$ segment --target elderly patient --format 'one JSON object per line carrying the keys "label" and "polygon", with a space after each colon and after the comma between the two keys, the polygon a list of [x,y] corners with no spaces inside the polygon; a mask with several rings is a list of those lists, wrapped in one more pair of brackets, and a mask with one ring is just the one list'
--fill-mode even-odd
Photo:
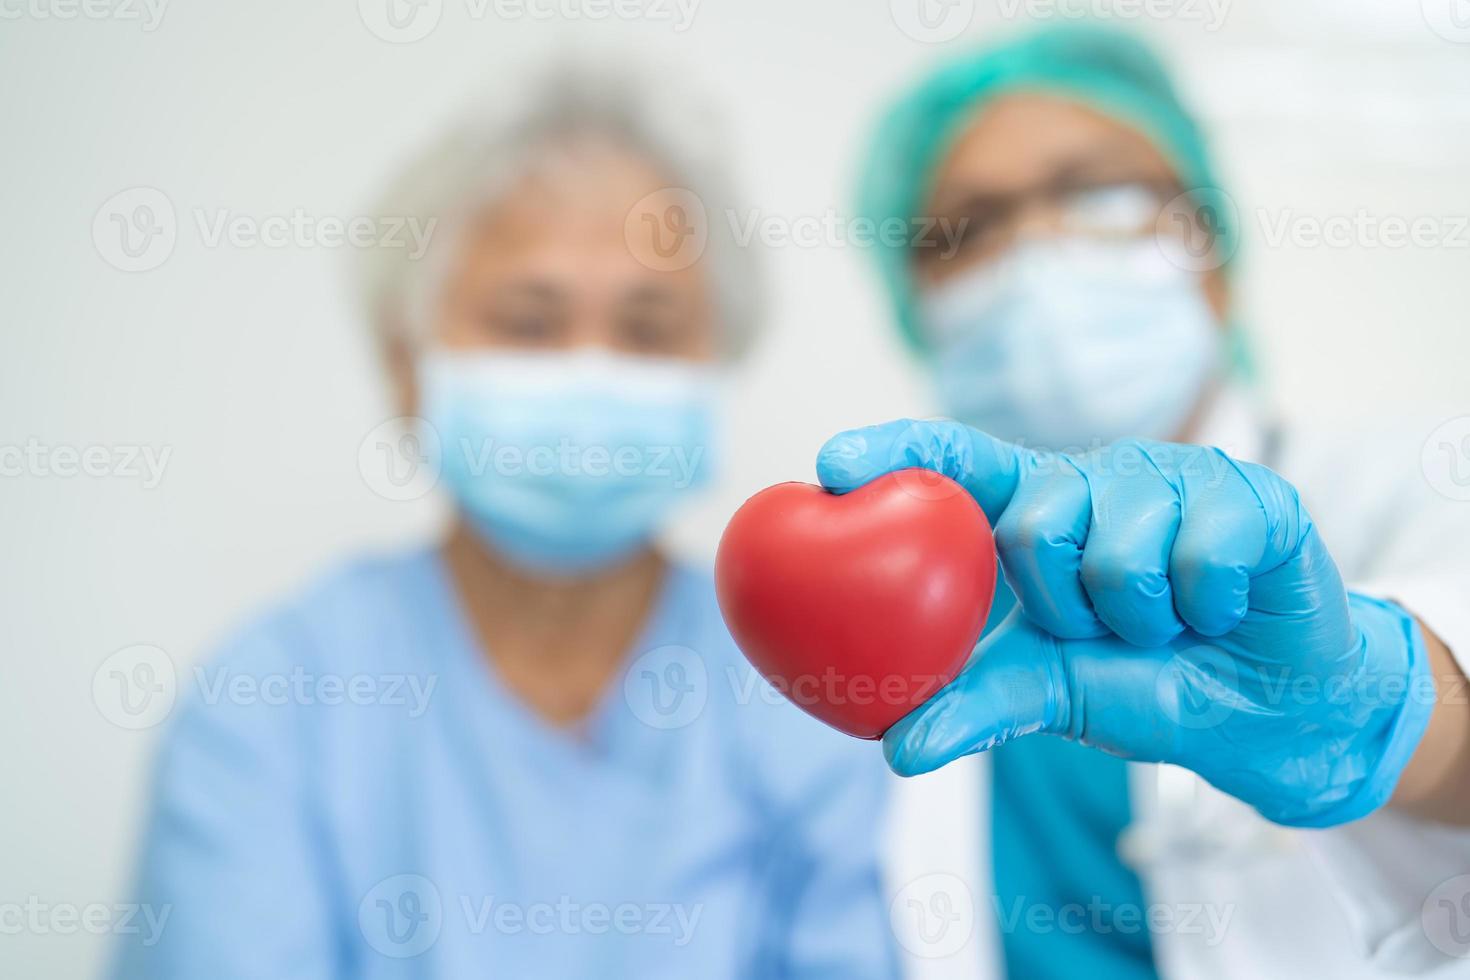
{"label": "elderly patient", "polygon": [[872,838],[883,784],[876,752],[832,733],[758,687],[722,626],[707,573],[669,561],[652,542],[673,506],[707,477],[716,375],[746,338],[753,315],[747,257],[698,216],[726,206],[706,113],[648,97],[627,72],[562,72],[533,90],[531,111],[500,117],[487,106],[410,168],[382,211],[439,220],[422,261],[397,251],[370,258],[374,311],[405,413],[421,417],[419,442],[435,456],[458,519],[436,547],[353,562],[239,633],[211,661],[212,676],[288,677],[400,679],[403,697],[286,698],[284,704],[187,691],[161,751],[140,874],[139,901],[171,909],[160,942],[124,945],[117,975],[148,979],[369,977],[880,977],[894,972]]}

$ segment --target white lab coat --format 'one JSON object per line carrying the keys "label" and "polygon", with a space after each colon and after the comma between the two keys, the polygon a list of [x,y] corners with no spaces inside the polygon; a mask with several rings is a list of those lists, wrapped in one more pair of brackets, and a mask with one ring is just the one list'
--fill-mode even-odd
{"label": "white lab coat", "polygon": [[[1438,884],[1470,871],[1470,833],[1425,823],[1385,810],[1352,824],[1323,831],[1290,830],[1270,824],[1248,807],[1176,767],[1135,765],[1130,776],[1134,821],[1121,850],[1140,873],[1148,906],[1176,926],[1154,934],[1160,974],[1169,978],[1325,976],[1340,980],[1404,975],[1470,977],[1470,959],[1449,958],[1431,942],[1421,922],[1421,909]],[[1420,460],[1429,430],[1402,437],[1282,432],[1273,440],[1243,393],[1226,391],[1205,421],[1198,441],[1219,446],[1238,458],[1265,462],[1297,486],[1351,589],[1398,600],[1443,639],[1470,675],[1470,503],[1436,491]],[[998,929],[989,858],[989,760],[980,753],[924,777],[894,781],[885,872],[907,975],[914,980],[1002,976]],[[1200,841],[1201,834],[1180,827],[1208,828],[1205,840],[1225,839],[1192,860],[1160,845],[1165,840]],[[944,912],[928,935],[915,935],[915,914]],[[1470,930],[1470,903],[1462,924]]]}

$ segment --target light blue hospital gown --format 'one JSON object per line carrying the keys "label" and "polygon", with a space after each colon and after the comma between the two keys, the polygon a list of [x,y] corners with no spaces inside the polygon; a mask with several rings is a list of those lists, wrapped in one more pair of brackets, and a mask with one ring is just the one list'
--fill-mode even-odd
{"label": "light blue hospital gown", "polygon": [[877,749],[831,732],[757,685],[721,623],[707,574],[673,568],[628,663],[580,737],[545,724],[500,687],[469,631],[437,552],[423,551],[353,564],[246,630],[203,666],[180,673],[180,697],[160,754],[137,897],[169,915],[157,942],[125,937],[116,975],[143,980],[338,978],[834,978],[892,977],[896,971],[874,849],[884,779]]}

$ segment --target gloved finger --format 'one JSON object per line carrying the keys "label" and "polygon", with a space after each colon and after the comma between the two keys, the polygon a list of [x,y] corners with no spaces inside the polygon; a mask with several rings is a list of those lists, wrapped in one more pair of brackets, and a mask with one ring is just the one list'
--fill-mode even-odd
{"label": "gloved finger", "polygon": [[[1340,658],[1303,659],[1295,646],[1283,646],[1281,624],[1308,618],[1318,623],[1339,624],[1350,622],[1349,598],[1340,573],[1325,544],[1309,517],[1303,512],[1301,537],[1295,552],[1288,560],[1251,576],[1249,587],[1248,610],[1238,626],[1223,641],[1247,650],[1269,652],[1282,662],[1290,662],[1295,676],[1313,675],[1322,678],[1350,670],[1346,663],[1359,654],[1356,644],[1343,643]],[[1256,568],[1266,566],[1268,558],[1264,557]],[[1268,543],[1268,557],[1274,547]]]}
{"label": "gloved finger", "polygon": [[994,438],[952,420],[924,421],[901,419],[882,424],[844,431],[830,438],[817,453],[816,469],[819,483],[838,494],[852,490],[890,472],[911,468],[928,469],[953,479],[976,499],[993,526],[1006,507],[1020,479],[1021,464],[1031,452]]}
{"label": "gloved finger", "polygon": [[[1081,559],[1081,582],[1099,619],[1118,636],[1139,647],[1154,647],[1165,643],[1184,630],[1184,624],[1176,613],[1167,565],[1181,515],[1181,498],[1168,470],[1152,458],[1153,444],[1125,440],[1089,457],[1084,465],[1091,488],[1091,527]],[[1158,444],[1159,450],[1168,452],[1167,444]]]}
{"label": "gloved finger", "polygon": [[[1260,465],[1231,461],[1260,504],[1265,524],[1264,547],[1260,558],[1251,570],[1247,613],[1228,639],[1249,650],[1269,650],[1279,645],[1279,623],[1308,617],[1322,623],[1348,623],[1347,594],[1340,574],[1294,486],[1270,470]],[[1319,660],[1313,665],[1298,665],[1299,669],[1314,669],[1324,674],[1338,668],[1330,661]],[[1291,656],[1290,651],[1278,650],[1279,656]]]}
{"label": "gloved finger", "polygon": [[884,754],[892,771],[904,777],[933,771],[965,755],[983,751],[1017,737],[1046,729],[1059,715],[1058,703],[1067,700],[1065,673],[1061,666],[1055,638],[1029,623],[1017,610],[978,647],[975,655],[961,675],[923,705],[892,726],[884,736]]}
{"label": "gloved finger", "polygon": [[1024,479],[995,527],[995,541],[1007,584],[1012,588],[1022,609],[1032,622],[1056,636],[1066,638],[1095,636],[1105,632],[1083,588],[1080,575],[1085,543],[1089,533],[1090,508],[1088,481],[1065,457],[1047,457],[1059,463],[1056,471]]}
{"label": "gloved finger", "polygon": [[1235,462],[1219,450],[1195,447],[1199,454],[1184,460],[1180,471],[1184,503],[1180,526],[1169,560],[1169,573],[1173,586],[1175,607],[1183,621],[1202,636],[1223,636],[1236,628],[1248,611],[1252,572],[1261,562],[1266,548],[1267,526],[1264,508],[1253,488],[1237,470]]}
{"label": "gloved finger", "polygon": [[1217,766],[1219,752],[1229,747],[1219,733],[1234,717],[1259,715],[1263,709],[1240,691],[1241,666],[1227,647],[1205,644],[1187,632],[1162,647],[1139,648],[1112,634],[1081,640],[1057,640],[1017,610],[980,644],[970,664],[955,681],[884,733],[884,754],[893,771],[905,777],[932,771],[957,759],[1035,732],[1054,734],[1132,761],[1173,762],[1204,773]]}
{"label": "gloved finger", "polygon": [[1301,501],[1297,488],[1269,468],[1256,464],[1232,460],[1231,465],[1249,486],[1260,505],[1266,522],[1265,545],[1261,557],[1251,572],[1253,578],[1297,558],[1314,525]]}

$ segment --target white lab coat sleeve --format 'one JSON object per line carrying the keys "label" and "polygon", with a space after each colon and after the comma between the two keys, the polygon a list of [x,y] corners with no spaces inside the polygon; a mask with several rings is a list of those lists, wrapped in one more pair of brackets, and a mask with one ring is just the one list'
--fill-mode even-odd
{"label": "white lab coat sleeve", "polygon": [[[1470,931],[1470,913],[1456,909],[1446,913],[1435,899],[1445,897],[1447,888],[1460,895],[1450,879],[1470,874],[1470,831],[1436,825],[1385,809],[1362,820],[1333,829],[1307,833],[1309,846],[1334,889],[1365,955],[1381,970],[1397,973],[1426,973],[1442,967],[1468,969],[1467,960],[1454,958],[1432,916],[1448,914],[1464,917],[1463,928]],[[1354,449],[1356,460],[1373,459],[1400,478],[1374,493],[1374,507],[1358,512],[1362,524],[1352,531],[1379,539],[1358,568],[1345,570],[1351,590],[1397,601],[1448,646],[1464,673],[1470,675],[1470,535],[1470,500],[1459,500],[1423,468],[1419,455],[1427,428],[1417,435],[1385,442],[1378,452],[1362,452],[1361,444]],[[1346,464],[1331,474],[1341,486],[1356,484],[1354,469]],[[1439,690],[1439,698],[1456,697],[1463,705],[1467,692],[1463,686],[1458,691]]]}

